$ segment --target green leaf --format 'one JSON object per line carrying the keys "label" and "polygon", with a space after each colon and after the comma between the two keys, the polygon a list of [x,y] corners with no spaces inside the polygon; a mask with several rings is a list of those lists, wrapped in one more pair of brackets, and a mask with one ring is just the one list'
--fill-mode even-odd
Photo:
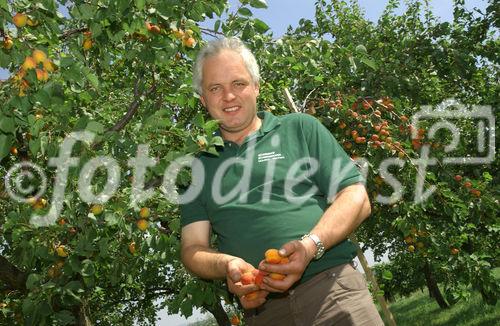
{"label": "green leaf", "polygon": [[33,273],[31,274],[29,274],[29,275],[26,282],[26,288],[29,290],[31,290],[37,287],[38,287],[40,280],[40,275]]}
{"label": "green leaf", "polygon": [[492,181],[492,177],[490,173],[488,171],[484,171],[482,175],[484,180],[487,182],[491,182]]}
{"label": "green leaf", "polygon": [[94,12],[94,11],[91,5],[87,4],[83,4],[77,7],[80,13],[82,18],[86,20],[89,19],[93,18]]}
{"label": "green leaf", "polygon": [[142,10],[144,8],[145,4],[145,0],[134,0],[135,4],[135,6],[136,6],[138,10]]}
{"label": "green leaf", "polygon": [[1,0],[0,3],[0,8],[6,10],[4,11],[9,12],[12,10],[10,10],[8,5],[7,0]]}
{"label": "green leaf", "polygon": [[204,126],[204,118],[202,113],[197,113],[193,120],[194,125],[200,128],[203,128]]}
{"label": "green leaf", "polygon": [[361,44],[356,47],[356,52],[364,54],[368,53],[367,52],[367,50],[365,46]]}
{"label": "green leaf", "polygon": [[10,133],[14,134],[15,132],[15,123],[13,118],[6,117],[2,116],[0,120],[0,130],[6,133]]}
{"label": "green leaf", "polygon": [[252,11],[245,7],[243,7],[239,9],[238,12],[240,14],[247,17],[252,16]]}
{"label": "green leaf", "polygon": [[351,56],[348,57],[348,58],[351,65],[351,67],[354,73],[355,71],[356,73],[357,67],[357,66],[355,62],[353,57]]}
{"label": "green leaf", "polygon": [[105,221],[108,226],[112,226],[118,224],[118,219],[116,215],[111,213],[107,213],[105,217]]}
{"label": "green leaf", "polygon": [[180,307],[181,313],[183,316],[188,317],[192,315],[192,305],[190,301],[188,300],[184,300],[186,301],[183,301]]}
{"label": "green leaf", "polygon": [[37,155],[40,150],[41,146],[41,142],[40,138],[36,138],[38,139],[33,139],[29,141],[29,147],[30,151],[34,157]]}
{"label": "green leaf", "polygon": [[375,61],[366,57],[360,57],[359,60],[374,70],[376,70],[378,66],[377,65]]}
{"label": "green leaf", "polygon": [[270,28],[268,25],[261,20],[256,18],[255,20],[254,18],[254,25],[256,29],[259,33],[263,33],[267,32]]}
{"label": "green leaf", "polygon": [[98,88],[99,86],[99,82],[97,76],[89,71],[85,71],[84,70],[85,76],[87,79],[91,84],[94,88]]}
{"label": "green leaf", "polygon": [[217,20],[214,25],[214,31],[218,32],[217,31],[219,30],[221,23],[221,21],[219,20]]}
{"label": "green leaf", "polygon": [[87,125],[85,129],[93,132],[98,134],[102,134],[104,131],[104,125],[101,124],[101,123],[94,121],[90,121]]}
{"label": "green leaf", "polygon": [[387,270],[384,270],[382,274],[382,278],[385,280],[391,280],[393,279],[393,275],[391,271]]}
{"label": "green leaf", "polygon": [[220,146],[224,146],[224,142],[222,138],[223,137],[217,136],[216,136],[212,138],[212,144],[215,145]]}
{"label": "green leaf", "polygon": [[203,128],[207,134],[212,134],[218,128],[219,124],[217,120],[210,120],[208,121],[207,121],[203,127]]}
{"label": "green leaf", "polygon": [[268,8],[267,2],[264,0],[251,0],[250,3],[251,6],[255,8]]}
{"label": "green leaf", "polygon": [[58,323],[58,325],[72,325],[76,324],[76,321],[74,317],[70,311],[66,310],[64,310],[57,312],[54,316],[55,319]]}
{"label": "green leaf", "polygon": [[211,154],[215,156],[219,156],[219,154],[216,148],[214,147],[210,147],[207,149],[202,151],[210,154]]}
{"label": "green leaf", "polygon": [[0,160],[7,156],[9,153],[12,143],[13,140],[11,136],[3,135],[5,134],[0,134]]}

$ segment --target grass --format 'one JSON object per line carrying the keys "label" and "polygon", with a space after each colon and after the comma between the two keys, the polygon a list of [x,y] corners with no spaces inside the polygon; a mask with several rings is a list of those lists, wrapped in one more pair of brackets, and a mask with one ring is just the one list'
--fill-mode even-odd
{"label": "grass", "polygon": [[419,291],[406,298],[401,298],[390,304],[390,309],[395,319],[398,326],[489,326],[500,325],[500,301],[494,306],[490,306],[483,303],[481,296],[478,292],[474,292],[468,302],[463,301],[459,302],[447,309],[440,309],[438,305],[434,299],[430,298],[427,291],[421,292]]}

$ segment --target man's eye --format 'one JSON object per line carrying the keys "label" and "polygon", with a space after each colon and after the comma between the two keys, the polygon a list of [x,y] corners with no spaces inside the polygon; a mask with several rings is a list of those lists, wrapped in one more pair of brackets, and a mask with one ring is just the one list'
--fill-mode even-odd
{"label": "man's eye", "polygon": [[208,90],[211,92],[216,92],[221,88],[219,87],[213,87]]}

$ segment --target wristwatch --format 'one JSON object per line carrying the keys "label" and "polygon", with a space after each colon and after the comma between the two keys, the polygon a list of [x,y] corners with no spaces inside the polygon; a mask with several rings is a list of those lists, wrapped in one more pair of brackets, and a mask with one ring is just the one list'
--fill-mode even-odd
{"label": "wristwatch", "polygon": [[320,259],[323,255],[325,251],[325,248],[323,244],[317,235],[309,233],[304,235],[301,238],[301,240],[303,240],[308,237],[309,238],[315,243],[317,250],[315,255],[312,259],[316,260]]}

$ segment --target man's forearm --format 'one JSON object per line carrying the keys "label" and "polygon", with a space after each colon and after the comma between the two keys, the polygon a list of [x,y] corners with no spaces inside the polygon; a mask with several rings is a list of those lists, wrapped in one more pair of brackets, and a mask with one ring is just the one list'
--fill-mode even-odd
{"label": "man's forearm", "polygon": [[354,185],[346,188],[338,194],[333,203],[328,208],[311,232],[317,235],[322,241],[326,250],[346,239],[371,213],[371,208],[368,197],[364,188],[362,185]]}
{"label": "man's forearm", "polygon": [[182,261],[188,270],[201,278],[210,279],[221,279],[226,277],[226,270],[227,262],[237,257],[217,252],[216,250],[199,245],[193,245],[182,249],[181,256]]}

